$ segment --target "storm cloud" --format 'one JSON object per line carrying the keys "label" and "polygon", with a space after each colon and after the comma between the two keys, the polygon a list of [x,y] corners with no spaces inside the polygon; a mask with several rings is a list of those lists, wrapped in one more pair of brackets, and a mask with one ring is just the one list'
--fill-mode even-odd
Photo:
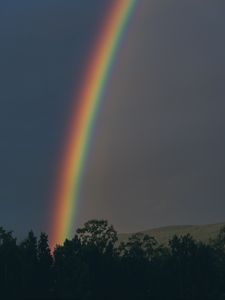
{"label": "storm cloud", "polygon": [[[225,106],[225,58],[225,25],[223,1],[168,0],[141,0],[125,35],[115,63],[98,117],[82,189],[81,201],[78,206],[77,226],[90,218],[107,218],[120,231],[131,231],[172,224],[198,224],[224,221],[225,171],[225,120],[224,116]],[[1,224],[22,234],[31,228],[47,231],[53,209],[52,194],[64,139],[68,116],[75,92],[81,83],[83,69],[94,43],[106,10],[106,1],[49,1],[14,1],[0,3],[0,134],[1,138],[0,173],[0,214]]]}

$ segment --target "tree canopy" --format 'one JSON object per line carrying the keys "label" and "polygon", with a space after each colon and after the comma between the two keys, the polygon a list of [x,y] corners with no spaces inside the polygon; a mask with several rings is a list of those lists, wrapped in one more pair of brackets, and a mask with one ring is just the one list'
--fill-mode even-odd
{"label": "tree canopy", "polygon": [[155,238],[147,235],[135,234],[129,238],[127,242],[118,243],[117,231],[105,220],[90,220],[77,230],[72,240],[66,239],[62,245],[57,245],[52,252],[49,247],[48,236],[42,232],[39,237],[35,236],[34,232],[30,231],[25,239],[19,244],[11,231],[7,231],[0,226],[0,299],[91,299],[113,299],[192,300],[220,300],[225,299],[225,227],[221,230],[216,239],[212,240],[207,244],[194,240],[191,235],[175,236],[169,241],[168,245],[160,245]]}

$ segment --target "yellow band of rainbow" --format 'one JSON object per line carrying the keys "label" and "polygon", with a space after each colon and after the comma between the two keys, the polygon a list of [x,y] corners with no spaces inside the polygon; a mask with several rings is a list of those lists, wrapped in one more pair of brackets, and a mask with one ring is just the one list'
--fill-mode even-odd
{"label": "yellow band of rainbow", "polygon": [[51,220],[50,229],[50,242],[51,246],[62,243],[65,238],[71,237],[75,218],[77,204],[79,199],[82,181],[82,177],[87,159],[91,141],[95,119],[100,106],[114,60],[124,32],[131,16],[134,11],[137,0],[113,0],[112,4],[108,13],[105,19],[104,25],[97,40],[89,61],[80,90],[75,102],[79,104],[72,111],[72,116],[69,128],[67,139],[57,180],[56,195],[54,202],[53,220]]}

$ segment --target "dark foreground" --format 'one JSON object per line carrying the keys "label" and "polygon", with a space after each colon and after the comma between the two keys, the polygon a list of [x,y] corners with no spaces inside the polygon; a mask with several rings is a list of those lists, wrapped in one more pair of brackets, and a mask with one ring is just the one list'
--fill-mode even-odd
{"label": "dark foreground", "polygon": [[0,228],[0,299],[74,299],[81,300],[113,299],[186,300],[220,300],[225,299],[225,228],[223,228],[217,237],[208,244],[196,241],[189,235],[179,237],[175,236],[170,240],[168,246],[159,245],[154,238],[146,235],[133,235],[127,243],[117,244],[117,234],[113,227],[108,225],[107,221],[101,220],[93,220],[86,223],[83,228],[77,230],[75,237],[71,240],[65,240],[63,246],[56,246],[52,254],[49,248],[47,235],[42,233],[38,239],[34,236],[33,232],[29,232],[28,236],[22,243],[18,244],[12,233]]}

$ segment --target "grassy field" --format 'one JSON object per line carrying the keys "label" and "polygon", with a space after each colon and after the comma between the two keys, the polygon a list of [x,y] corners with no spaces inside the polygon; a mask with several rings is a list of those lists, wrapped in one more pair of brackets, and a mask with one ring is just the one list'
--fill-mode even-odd
{"label": "grassy field", "polygon": [[[143,234],[147,234],[156,238],[157,241],[161,244],[167,244],[170,238],[171,239],[175,234],[179,236],[184,235],[190,233],[193,237],[195,239],[203,242],[208,243],[210,239],[212,239],[216,237],[222,227],[225,226],[225,223],[218,223],[218,224],[196,225],[171,226],[163,227],[159,228],[155,228],[148,230],[140,232],[137,233],[141,235]],[[124,234],[119,234],[119,242],[123,241],[127,241],[128,239],[132,234],[126,233]]]}

